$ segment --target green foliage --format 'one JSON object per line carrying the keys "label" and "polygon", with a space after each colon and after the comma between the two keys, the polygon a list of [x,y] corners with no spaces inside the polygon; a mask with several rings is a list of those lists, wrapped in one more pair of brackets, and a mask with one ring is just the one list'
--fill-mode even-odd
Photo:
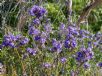
{"label": "green foliage", "polygon": [[100,9],[96,9],[92,11],[89,17],[89,22],[90,26],[93,31],[93,32],[97,33],[96,32],[101,30],[102,24],[102,8],[98,8]]}
{"label": "green foliage", "polygon": [[[52,69],[45,70],[45,72],[41,71],[42,72],[38,72],[43,69],[38,65],[41,64],[43,62],[47,62],[51,61],[52,64],[53,62],[53,58],[57,56],[56,53],[52,54],[47,52],[49,50],[41,49],[37,56],[33,57],[33,56],[27,54],[27,58],[23,59],[23,55],[21,54],[25,54],[27,46],[32,47],[32,45],[26,45],[24,46],[19,47],[21,48],[13,49],[10,48],[10,49],[5,48],[1,51],[0,49],[0,61],[1,61],[5,62],[3,64],[9,69],[6,69],[9,74],[11,74],[8,76],[15,76],[17,75],[13,75],[13,74],[15,70],[18,76],[24,75],[23,74],[25,70],[28,74],[29,75],[34,73],[35,76],[38,74],[43,75],[40,73],[43,73],[50,72]],[[64,3],[55,3],[54,0],[48,0],[48,1],[47,5],[46,3],[42,4],[48,11],[48,18],[51,19],[51,22],[55,30],[56,29],[57,29],[59,25],[60,22],[66,23],[67,25],[67,8]],[[6,19],[7,25],[10,25],[12,27],[16,27],[16,25],[18,21],[18,15],[19,10],[22,10],[18,7],[20,6],[18,4],[16,8],[16,3],[13,3],[13,4],[9,2],[6,7],[6,5],[5,4],[2,10],[2,15],[6,17]],[[89,17],[89,30],[93,29],[93,32],[95,32],[99,31],[102,26],[102,8],[98,9],[96,9],[92,11]],[[70,73],[69,69],[75,70],[77,67],[77,65],[74,59],[75,58],[70,58],[71,57],[69,52],[67,51],[66,50],[65,56],[69,58],[67,62],[67,63],[63,65],[59,62],[58,63],[58,67],[53,67],[57,69],[53,70],[51,74],[52,74],[56,71],[55,75],[56,74],[58,76],[58,73],[60,73],[60,69],[64,66],[68,66],[64,68],[67,71],[64,71],[69,73],[66,75],[62,74],[65,76],[68,76]],[[81,71],[81,76],[91,76],[93,72],[94,73],[93,69],[96,70],[96,69],[99,70],[93,64],[95,64],[99,61],[102,61],[102,55],[99,49],[94,49],[95,55],[95,59],[89,62],[92,63],[92,68],[91,66],[90,70],[86,71],[85,69]],[[81,12],[80,12],[83,8],[85,5],[85,0],[73,0],[73,10],[72,15],[73,21],[76,21],[78,17]],[[53,36],[54,35],[50,35],[58,40],[59,36],[56,32],[55,32],[54,31],[55,35]],[[0,31],[0,44],[2,41],[2,35]],[[82,25],[81,28],[87,29],[87,26]],[[23,32],[23,35],[26,36],[27,34],[27,32]],[[17,34],[18,32],[13,31],[13,34]],[[28,29],[27,27],[23,28],[27,31]],[[35,41],[31,40],[30,43],[31,44]],[[62,55],[59,56],[64,56],[64,54],[62,51]],[[87,40],[86,39],[84,43],[86,44]],[[11,7],[8,9],[7,6]],[[8,26],[6,27],[10,28]],[[45,58],[43,57],[46,56]],[[94,63],[92,62],[95,61]],[[1,21],[0,23],[1,25]],[[48,44],[47,42],[46,44]],[[76,48],[75,50],[77,50]],[[25,63],[26,61],[26,65]],[[40,67],[41,69],[39,69]],[[98,76],[97,74],[96,76]]]}
{"label": "green foliage", "polygon": [[[8,25],[12,27],[15,27],[17,23],[17,18],[18,12],[20,9],[19,10],[19,6],[16,1],[17,0],[11,0],[12,1],[10,1],[10,0],[6,1],[2,4],[1,9],[1,13],[0,13],[2,18],[3,16],[5,19],[6,24],[8,27]],[[2,25],[2,23],[0,23],[3,27],[5,25]],[[2,22],[2,20],[0,21]],[[16,6],[16,4],[17,4],[17,5]]]}
{"label": "green foliage", "polygon": [[51,21],[53,24],[55,28],[58,27],[60,22],[66,22],[66,19],[64,14],[62,10],[63,6],[59,4],[53,3],[49,3],[45,5],[45,7],[48,11],[48,16],[51,20]]}

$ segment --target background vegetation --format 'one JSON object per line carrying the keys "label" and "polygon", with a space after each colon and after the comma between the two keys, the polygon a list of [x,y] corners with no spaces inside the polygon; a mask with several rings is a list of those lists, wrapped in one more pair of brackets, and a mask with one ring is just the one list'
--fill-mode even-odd
{"label": "background vegetation", "polygon": [[[67,9],[66,2],[65,0],[1,0],[0,3],[0,43],[2,43],[3,37],[3,36],[9,32],[11,32],[15,35],[19,33],[21,33],[26,37],[30,37],[27,35],[28,27],[29,23],[30,23],[32,18],[30,18],[28,13],[30,8],[34,5],[36,4],[37,5],[43,6],[48,11],[47,16],[50,20],[54,30],[58,29],[59,26],[61,22],[65,23],[67,26],[68,22],[67,17],[68,17],[67,13]],[[18,54],[16,50],[16,49],[11,50],[11,49],[4,48],[3,52],[1,53],[0,51],[0,63],[5,63],[7,68],[8,76],[10,76],[11,73],[12,75],[13,76],[28,76],[24,74],[26,73],[24,72],[23,71],[25,66],[27,68],[26,71],[29,76],[30,76],[30,73],[33,76],[37,76],[39,69],[38,69],[35,67],[34,69],[31,67],[30,66],[36,66],[40,68],[41,67],[36,64],[38,64],[40,60],[36,60],[37,56],[33,58],[32,55],[23,62],[19,60],[22,60],[20,59]],[[98,32],[102,32],[102,6],[96,7],[98,8],[93,9],[89,16],[88,21],[88,25],[84,24],[81,24],[81,27],[84,29],[86,29],[96,34]],[[101,51],[98,50],[100,49],[94,49],[96,59],[92,61],[95,61],[94,64],[92,64],[93,68],[92,66],[87,72],[85,68],[81,71],[80,76],[100,76],[102,75],[98,75],[100,71],[102,71],[98,69],[100,68],[94,67],[96,63],[97,62],[102,61],[101,57],[102,57]],[[72,10],[73,8],[72,14],[72,18],[73,22],[76,22],[82,10],[87,4],[90,0],[73,0],[73,5]],[[71,65],[65,68],[64,69],[65,70],[70,68],[71,70],[76,69],[76,66],[74,66],[75,62],[73,59],[74,58],[69,58],[69,62],[64,65],[60,63],[57,65],[61,67],[66,66],[66,64]],[[66,70],[63,75],[63,69],[62,67],[61,70],[57,67],[57,71],[63,76],[67,76],[68,75],[70,76],[70,71],[67,71]],[[24,46],[19,49],[23,51],[19,52],[22,53],[24,52],[26,46]],[[52,59],[45,59],[45,61],[52,61]],[[53,55],[51,54],[47,56],[49,56],[53,57],[53,56],[57,54],[55,54]],[[46,73],[48,73],[48,70],[43,71]],[[45,75],[41,74],[44,72],[42,71],[40,75],[45,76]],[[41,57],[43,57],[42,54],[38,54],[40,55],[38,57],[41,55]],[[24,65],[25,61],[26,62],[28,62],[28,63]],[[66,72],[68,72],[68,74],[64,75],[65,73]],[[54,37],[59,37],[56,35],[55,34]],[[29,45],[27,46],[31,47],[33,46]],[[36,75],[33,75],[34,71]],[[52,74],[51,76],[57,76]],[[66,56],[70,54],[65,54]],[[93,63],[93,62],[90,61],[90,63]],[[53,35],[51,35],[52,37],[53,37]],[[88,41],[86,40],[85,40],[86,42]],[[60,55],[63,56],[63,55],[64,54]],[[31,57],[31,59],[29,59],[29,58]],[[50,69],[49,69],[50,71],[52,70]],[[96,72],[93,71],[96,70]],[[19,55],[22,56],[21,54]],[[18,68],[21,67],[23,68]],[[54,69],[53,72],[55,71]],[[35,71],[36,69],[36,73]],[[97,75],[95,75],[96,73]],[[48,76],[50,76],[49,74]],[[32,40],[31,41],[32,43]],[[102,51],[102,48],[101,49]],[[8,51],[5,51],[6,50]],[[13,51],[15,52],[12,52]],[[35,61],[37,62],[34,62]],[[83,74],[84,72],[84,75]]]}

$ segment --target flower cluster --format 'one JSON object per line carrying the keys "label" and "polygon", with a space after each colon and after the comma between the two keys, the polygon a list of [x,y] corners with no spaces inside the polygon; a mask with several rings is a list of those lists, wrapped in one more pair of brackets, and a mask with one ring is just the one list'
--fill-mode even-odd
{"label": "flower cluster", "polygon": [[77,37],[79,34],[79,33],[78,29],[74,26],[67,26],[69,27],[65,30],[67,31],[66,36],[64,43],[65,48],[70,48],[68,49],[72,48],[76,48],[77,46]]}
{"label": "flower cluster", "polygon": [[3,47],[8,47],[6,46],[13,48],[23,45],[27,44],[29,41],[30,40],[26,37],[19,35],[21,34],[15,35],[14,35],[10,33],[10,34],[4,36],[3,41],[1,45]]}
{"label": "flower cluster", "polygon": [[29,12],[31,16],[36,16],[37,18],[41,17],[47,12],[45,8],[44,10],[44,8],[40,6],[34,5],[30,10]]}
{"label": "flower cluster", "polygon": [[39,30],[33,26],[29,26],[29,32],[28,30],[30,36],[31,35],[38,35],[40,32],[40,30]]}
{"label": "flower cluster", "polygon": [[37,52],[35,49],[31,48],[28,47],[27,50],[27,52],[35,56]]}
{"label": "flower cluster", "polygon": [[[2,43],[0,46],[0,49],[4,48],[2,47],[12,48],[16,48],[20,46],[24,46],[23,50],[25,50],[23,54],[26,54],[24,55],[23,55],[25,58],[27,52],[27,55],[31,55],[31,57],[34,56],[37,60],[38,61],[34,61],[35,65],[39,62],[38,66],[39,65],[42,65],[43,67],[48,69],[48,68],[52,67],[53,64],[55,64],[55,68],[57,65],[56,65],[60,60],[61,64],[65,64],[69,58],[68,64],[70,62],[72,55],[75,57],[75,61],[80,65],[81,64],[83,64],[83,67],[86,69],[90,67],[90,64],[87,62],[89,61],[96,56],[93,55],[95,54],[94,51],[95,48],[98,48],[102,50],[102,47],[100,46],[102,43],[102,34],[98,33],[99,34],[93,34],[88,31],[81,29],[77,28],[75,24],[73,24],[67,25],[63,23],[62,22],[58,28],[58,30],[53,29],[53,27],[49,21],[48,19],[44,21],[44,19],[43,18],[47,11],[43,7],[35,5],[30,9],[30,15],[34,17],[33,22],[33,23],[30,23],[29,27],[28,25],[28,33],[26,38],[25,36],[18,34],[19,35],[14,35],[10,33],[11,34],[4,35]],[[102,67],[102,63],[101,62],[97,64],[97,66]],[[48,58],[49,62],[44,62],[47,61]],[[22,47],[19,48],[22,50]],[[39,61],[41,61],[42,60],[41,64]],[[50,63],[50,59],[52,59],[51,61]],[[26,46],[24,45],[29,44]],[[41,60],[39,59],[42,58]],[[34,23],[34,26],[33,24]],[[39,57],[36,57],[37,56]],[[74,58],[73,59],[74,61]],[[74,75],[74,72],[73,73]]]}
{"label": "flower cluster", "polygon": [[63,45],[60,41],[56,41],[56,39],[53,39],[52,42],[52,46],[51,50],[52,52],[56,52],[60,53],[62,51],[62,47]]}
{"label": "flower cluster", "polygon": [[85,62],[93,58],[94,54],[94,53],[91,48],[87,48],[87,49],[83,47],[83,48],[80,49],[80,51],[78,51],[76,56],[76,60],[81,63]]}

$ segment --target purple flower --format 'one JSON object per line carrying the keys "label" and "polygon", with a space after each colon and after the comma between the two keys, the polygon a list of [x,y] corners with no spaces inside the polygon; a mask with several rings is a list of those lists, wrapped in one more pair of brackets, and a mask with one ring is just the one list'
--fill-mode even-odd
{"label": "purple flower", "polygon": [[43,63],[43,67],[46,68],[50,68],[51,66],[51,64],[49,63]]}
{"label": "purple flower", "polygon": [[0,43],[0,51],[3,47]]}
{"label": "purple flower", "polygon": [[44,8],[40,6],[34,5],[30,10],[29,12],[31,16],[36,16],[37,18],[41,17],[47,12],[45,8],[44,10]]}
{"label": "purple flower", "polygon": [[53,39],[52,42],[53,47],[56,47],[58,42],[57,41],[56,39]]}
{"label": "purple flower", "polygon": [[70,39],[75,37],[70,33],[68,33],[66,37],[66,39]]}
{"label": "purple flower", "polygon": [[30,54],[35,56],[37,52],[35,49],[31,48],[28,47],[27,50],[28,54],[29,52]]}
{"label": "purple flower", "polygon": [[88,47],[92,47],[92,42],[90,41],[88,41]]}
{"label": "purple flower", "polygon": [[64,63],[68,60],[64,57],[63,57],[60,59],[61,63]]}
{"label": "purple flower", "polygon": [[29,29],[29,34],[32,35],[38,35],[40,32],[41,31],[37,29],[33,26],[30,26]]}
{"label": "purple flower", "polygon": [[41,36],[40,42],[43,44],[46,42],[47,37],[47,33],[43,32],[42,31]]}
{"label": "purple flower", "polygon": [[21,40],[20,43],[22,45],[26,44],[30,41],[29,40],[28,38],[25,38]]}
{"label": "purple flower", "polygon": [[80,29],[79,33],[81,37],[81,38],[85,38],[86,37],[82,29],[81,31]]}
{"label": "purple flower", "polygon": [[90,67],[90,64],[86,62],[86,64],[85,62],[83,66],[86,70],[87,69]]}
{"label": "purple flower", "polygon": [[83,52],[81,51],[82,52],[77,52],[76,59],[78,62],[84,62],[85,60],[85,56]]}
{"label": "purple flower", "polygon": [[40,7],[36,5],[34,5],[30,10],[29,12],[31,16],[36,16],[40,10]]}
{"label": "purple flower", "polygon": [[37,51],[33,50],[31,54],[34,56],[36,55]]}
{"label": "purple flower", "polygon": [[4,41],[9,41],[7,42],[14,41],[15,41],[15,36],[11,34],[7,34],[9,35],[4,35],[4,39],[3,37]]}
{"label": "purple flower", "polygon": [[15,47],[15,43],[14,42],[10,42],[8,46],[12,47],[13,49]]}
{"label": "purple flower", "polygon": [[80,49],[80,51],[85,51],[86,49],[83,44]]}
{"label": "purple flower", "polygon": [[71,43],[71,47],[73,48],[77,47],[77,44],[76,40],[72,40]]}
{"label": "purple flower", "polygon": [[64,43],[64,47],[66,48],[70,48],[70,42],[67,38]]}
{"label": "purple flower", "polygon": [[85,56],[85,58],[88,60],[92,59],[94,55],[95,54],[91,51],[87,50],[85,52],[84,50]]}
{"label": "purple flower", "polygon": [[53,39],[52,42],[53,47],[52,47],[51,51],[60,53],[62,50],[62,48],[63,44],[61,42],[57,41],[55,40],[57,39]]}
{"label": "purple flower", "polygon": [[14,35],[10,33],[10,34],[4,36],[2,44],[2,46],[10,46],[8,47],[14,48],[15,46],[15,42],[17,39]]}
{"label": "purple flower", "polygon": [[33,49],[31,48],[27,48],[27,52],[32,53]]}
{"label": "purple flower", "polygon": [[78,52],[77,52],[76,56],[76,60],[79,62],[84,62],[89,60],[93,58],[94,54],[93,52],[84,48],[83,50],[81,47],[82,50]]}
{"label": "purple flower", "polygon": [[69,33],[75,35],[79,35],[79,33],[76,27],[70,26],[68,26],[68,29]]}
{"label": "purple flower", "polygon": [[52,28],[51,25],[48,24],[44,26],[44,28],[47,33],[51,33],[52,32]]}
{"label": "purple flower", "polygon": [[33,20],[33,23],[37,25],[41,24],[40,23],[40,20],[37,18]]}
{"label": "purple flower", "polygon": [[101,68],[102,66],[102,62],[98,62],[100,63],[97,63],[97,66]]}
{"label": "purple flower", "polygon": [[38,35],[36,36],[35,36],[34,40],[37,41],[41,39],[42,38]]}
{"label": "purple flower", "polygon": [[61,23],[59,29],[59,30],[63,30],[61,31],[65,30],[65,24]]}
{"label": "purple flower", "polygon": [[47,33],[46,32],[42,32],[41,35],[42,38],[47,38]]}
{"label": "purple flower", "polygon": [[40,42],[43,44],[46,42],[46,38],[41,38]]}
{"label": "purple flower", "polygon": [[23,37],[21,36],[23,35],[19,34],[15,36],[17,40],[21,39]]}

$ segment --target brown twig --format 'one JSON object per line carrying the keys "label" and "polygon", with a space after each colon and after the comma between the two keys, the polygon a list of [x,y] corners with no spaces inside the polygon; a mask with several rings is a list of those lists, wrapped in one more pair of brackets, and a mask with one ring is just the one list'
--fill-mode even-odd
{"label": "brown twig", "polygon": [[25,23],[27,18],[27,15],[25,11],[25,6],[24,2],[23,2],[20,0],[18,0],[20,8],[21,8],[20,13],[18,20],[17,29],[18,31],[22,31],[21,30]]}
{"label": "brown twig", "polygon": [[81,12],[80,17],[77,22],[78,23],[76,23],[79,28],[80,23],[86,19],[87,19],[88,15],[90,14],[91,10],[101,4],[102,4],[102,0],[91,0],[90,5],[89,5],[83,9],[82,14]]}
{"label": "brown twig", "polygon": [[71,24],[72,22],[72,16],[71,18],[72,14],[72,0],[67,0],[66,3],[67,8],[68,20],[68,24]]}

